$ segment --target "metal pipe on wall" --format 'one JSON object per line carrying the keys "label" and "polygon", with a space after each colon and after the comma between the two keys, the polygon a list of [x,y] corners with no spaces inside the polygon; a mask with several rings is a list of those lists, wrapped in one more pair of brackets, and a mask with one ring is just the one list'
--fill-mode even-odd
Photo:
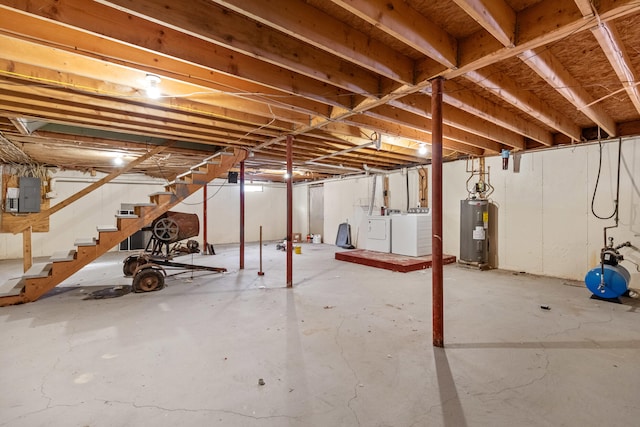
{"label": "metal pipe on wall", "polygon": [[240,165],[240,230],[240,254],[239,269],[244,269],[245,253],[245,162],[241,160]]}
{"label": "metal pipe on wall", "polygon": [[293,251],[292,226],[293,215],[292,184],[293,179],[292,170],[292,159],[293,155],[292,148],[293,138],[291,135],[287,135],[286,142],[286,165],[288,177],[286,181],[287,193],[287,222],[286,255],[286,270],[287,268],[286,277],[286,284],[287,288],[292,288],[293,284],[292,273],[292,263],[293,259],[292,255]]}
{"label": "metal pipe on wall", "polygon": [[443,78],[439,77],[432,81],[432,95],[431,99],[432,121],[432,177],[433,187],[432,194],[433,198],[432,209],[432,304],[433,326],[433,345],[437,347],[444,347],[444,334],[443,283],[443,241],[442,234],[443,230],[442,223],[442,155],[443,125],[442,104]]}

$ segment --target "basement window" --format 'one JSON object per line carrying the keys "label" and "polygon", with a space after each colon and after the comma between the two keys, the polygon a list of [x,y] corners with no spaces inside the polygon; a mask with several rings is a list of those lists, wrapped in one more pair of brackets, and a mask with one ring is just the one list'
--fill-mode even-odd
{"label": "basement window", "polygon": [[244,188],[245,192],[263,192],[263,186],[261,185],[253,185],[249,184],[251,185],[244,185],[246,186]]}

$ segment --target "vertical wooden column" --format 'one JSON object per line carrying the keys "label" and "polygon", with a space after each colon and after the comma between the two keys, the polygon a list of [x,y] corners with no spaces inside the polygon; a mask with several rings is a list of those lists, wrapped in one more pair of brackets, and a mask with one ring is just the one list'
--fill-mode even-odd
{"label": "vertical wooden column", "polygon": [[245,251],[245,186],[245,162],[241,160],[240,165],[240,262],[239,269],[244,269]]}
{"label": "vertical wooden column", "polygon": [[432,201],[432,302],[433,328],[433,345],[437,347],[444,347],[443,273],[442,202],[442,127],[443,120],[442,111],[443,78],[436,78],[432,83],[432,97],[431,101],[432,119]]}
{"label": "vertical wooden column", "polygon": [[32,251],[32,227],[30,226],[23,230],[23,269],[25,273],[31,268],[33,264]]}
{"label": "vertical wooden column", "polygon": [[384,206],[388,208],[389,206],[389,176],[385,175],[383,179],[383,202]]}
{"label": "vertical wooden column", "polygon": [[287,288],[292,288],[293,284],[292,273],[292,265],[293,259],[292,255],[293,251],[292,226],[292,221],[293,217],[292,213],[293,209],[292,202],[292,184],[293,180],[292,171],[292,149],[293,137],[288,134],[286,141],[286,166],[288,177],[286,180],[287,190],[287,224],[286,257],[287,263],[286,267],[287,271],[286,284]]}
{"label": "vertical wooden column", "polygon": [[207,203],[208,203],[208,183],[203,186],[203,250],[208,254],[208,242],[207,238],[208,230]]}

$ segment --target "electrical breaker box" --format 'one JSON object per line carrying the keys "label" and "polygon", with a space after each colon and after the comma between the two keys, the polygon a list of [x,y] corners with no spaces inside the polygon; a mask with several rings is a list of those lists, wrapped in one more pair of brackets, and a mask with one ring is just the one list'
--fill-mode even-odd
{"label": "electrical breaker box", "polygon": [[20,177],[19,182],[19,195],[18,212],[23,213],[31,213],[40,212],[41,200],[41,181],[39,178],[27,177]]}
{"label": "electrical breaker box", "polygon": [[16,187],[8,187],[6,193],[5,212],[14,213],[18,212],[19,189]]}

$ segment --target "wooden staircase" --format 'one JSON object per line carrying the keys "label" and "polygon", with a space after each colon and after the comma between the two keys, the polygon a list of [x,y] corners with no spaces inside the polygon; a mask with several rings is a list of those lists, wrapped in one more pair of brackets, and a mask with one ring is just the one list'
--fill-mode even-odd
{"label": "wooden staircase", "polygon": [[0,291],[0,306],[5,306],[31,302],[36,300],[75,273],[148,224],[214,179],[225,173],[235,165],[246,158],[247,154],[246,150],[234,149],[234,152],[219,152],[182,174],[164,187],[166,191],[150,194],[150,203],[141,203],[134,206],[134,215],[116,215],[117,221],[116,226],[97,227],[98,237],[75,241],[76,250],[56,252],[45,264],[36,264],[20,278],[13,279],[2,287],[4,292]]}

